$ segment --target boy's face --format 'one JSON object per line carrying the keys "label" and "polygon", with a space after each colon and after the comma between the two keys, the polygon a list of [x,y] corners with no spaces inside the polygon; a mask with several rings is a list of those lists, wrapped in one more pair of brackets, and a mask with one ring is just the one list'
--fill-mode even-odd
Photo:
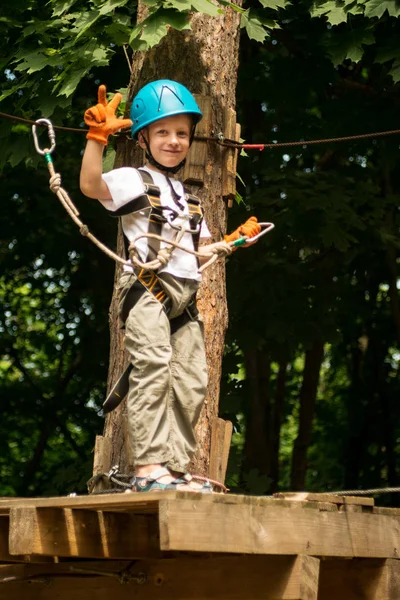
{"label": "boy's face", "polygon": [[[144,134],[149,142],[152,155],[155,160],[164,166],[173,168],[186,158],[190,145],[190,141],[192,126],[192,120],[190,116],[183,114],[164,118],[148,125]],[[139,145],[145,149],[145,144],[141,135],[139,133]]]}

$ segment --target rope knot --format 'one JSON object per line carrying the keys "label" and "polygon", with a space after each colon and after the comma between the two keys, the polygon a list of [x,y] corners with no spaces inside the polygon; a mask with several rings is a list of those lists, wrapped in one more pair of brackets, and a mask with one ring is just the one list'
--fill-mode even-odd
{"label": "rope knot", "polygon": [[161,266],[166,266],[169,261],[171,257],[171,248],[164,248],[159,251],[157,255],[157,259],[161,264]]}
{"label": "rope knot", "polygon": [[82,236],[86,236],[90,233],[89,232],[88,226],[84,225],[83,224],[80,228],[80,232]]}
{"label": "rope knot", "polygon": [[233,250],[232,246],[230,246],[227,242],[223,241],[216,243],[211,250],[212,254],[216,254],[219,256],[227,256],[231,254]]}
{"label": "rope knot", "polygon": [[51,190],[53,193],[57,193],[59,191],[61,184],[61,175],[58,173],[54,173],[56,174],[52,175],[49,181],[49,186]]}

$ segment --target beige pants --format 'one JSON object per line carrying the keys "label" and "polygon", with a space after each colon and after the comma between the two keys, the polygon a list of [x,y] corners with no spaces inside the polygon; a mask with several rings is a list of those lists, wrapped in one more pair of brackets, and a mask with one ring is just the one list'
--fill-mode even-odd
{"label": "beige pants", "polygon": [[[161,303],[147,289],[129,313],[125,326],[125,346],[131,357],[133,368],[130,375],[127,403],[130,441],[135,465],[161,463],[179,472],[185,472],[196,448],[194,428],[198,419],[205,395],[207,383],[207,376],[202,319],[190,320],[171,335],[170,322]],[[175,278],[169,275],[163,275],[163,287],[172,300],[171,318],[183,313],[198,285],[195,281]],[[119,285],[121,302],[134,279],[134,274],[123,274]]]}

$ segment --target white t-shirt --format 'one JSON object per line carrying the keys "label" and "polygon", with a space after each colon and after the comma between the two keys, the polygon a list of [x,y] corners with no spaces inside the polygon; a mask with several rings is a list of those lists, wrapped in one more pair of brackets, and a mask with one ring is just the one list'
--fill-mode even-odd
{"label": "white t-shirt", "polygon": [[[103,178],[109,189],[112,200],[100,200],[104,207],[111,212],[116,211],[129,202],[139,197],[145,193],[143,182],[140,175],[136,169],[129,167],[123,167],[103,174]],[[178,277],[201,281],[201,275],[198,271],[197,260],[195,256],[178,248],[173,251],[171,258],[166,266],[159,269],[158,272],[166,272]],[[160,188],[160,198],[162,206],[166,206],[183,215],[189,214],[189,209],[186,201],[183,187],[180,182],[171,177],[170,182],[180,198],[179,202],[183,207],[182,212],[173,199],[170,187],[165,175],[144,167],[151,175],[155,185]],[[148,233],[148,224],[149,210],[143,210],[138,212],[122,216],[122,227],[125,235],[130,242],[138,235]],[[148,254],[148,243],[146,238],[141,238],[137,243],[137,248],[141,262],[145,262]],[[173,239],[177,232],[166,222],[162,227],[161,236],[167,239]],[[190,233],[185,233],[180,242],[181,246],[194,250],[193,237]],[[200,231],[200,240],[206,239],[211,237],[204,219]],[[185,223],[189,227],[188,220],[178,216],[173,220],[174,225],[179,226]],[[159,248],[168,247],[170,245],[161,242]]]}

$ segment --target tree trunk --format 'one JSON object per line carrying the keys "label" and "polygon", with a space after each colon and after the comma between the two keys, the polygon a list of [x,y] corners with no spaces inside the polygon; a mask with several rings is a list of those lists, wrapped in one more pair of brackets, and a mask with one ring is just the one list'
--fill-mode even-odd
{"label": "tree trunk", "polygon": [[[226,108],[234,108],[238,61],[239,29],[239,15],[228,7],[224,14],[216,18],[196,14],[192,17],[192,30],[180,32],[171,29],[168,34],[157,47],[146,53],[135,53],[128,93],[129,99],[145,84],[156,79],[174,79],[188,87],[191,92],[211,97],[211,129],[214,135],[223,130],[223,113]],[[227,326],[227,311],[225,285],[225,267],[223,261],[219,261],[206,271],[198,297],[199,308],[204,318],[209,380],[207,395],[197,428],[198,450],[193,466],[197,473],[204,474],[208,472],[212,422],[218,413],[219,387],[225,330]],[[203,187],[193,187],[193,192],[200,197],[205,211],[206,220],[214,241],[220,240],[226,230],[226,206],[222,196],[222,166],[226,160],[227,150],[215,143],[207,143],[207,159]],[[104,435],[112,439],[112,464],[119,464],[122,472],[132,472],[133,467],[128,448],[126,427],[125,402],[120,407],[108,416],[105,424]],[[114,294],[110,309],[111,346],[108,384],[109,390],[120,374],[127,359],[124,355],[122,335],[118,328],[116,299]],[[141,166],[142,154],[131,140],[120,138],[117,148],[116,166]],[[118,244],[122,250],[121,238]],[[117,268],[116,279],[120,275]]]}
{"label": "tree trunk", "polygon": [[272,412],[271,443],[270,475],[271,481],[270,493],[274,493],[278,491],[279,471],[279,461],[280,439],[286,389],[286,375],[288,363],[282,360],[279,364],[279,369],[276,382],[276,388],[273,408]]}
{"label": "tree trunk", "polygon": [[244,462],[243,467],[246,472],[256,468],[260,474],[269,476],[271,463],[270,448],[271,409],[270,386],[271,360],[268,352],[260,350],[245,350],[244,355],[247,381],[248,379],[250,386],[248,402],[248,414],[246,420],[246,433],[244,449]]}
{"label": "tree trunk", "polygon": [[307,468],[307,452],[311,440],[312,424],[314,416],[319,377],[324,351],[324,343],[315,341],[309,350],[306,351],[302,385],[299,398],[300,402],[299,429],[297,437],[294,443],[292,459],[292,464],[291,487],[293,491],[305,490],[305,480]]}

